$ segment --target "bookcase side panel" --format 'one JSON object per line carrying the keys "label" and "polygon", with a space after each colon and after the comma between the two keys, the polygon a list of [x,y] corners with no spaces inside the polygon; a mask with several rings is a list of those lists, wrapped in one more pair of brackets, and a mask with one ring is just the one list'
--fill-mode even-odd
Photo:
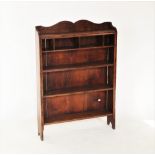
{"label": "bookcase side panel", "polygon": [[115,108],[116,104],[115,106],[116,102],[115,104],[116,100],[116,75],[117,61],[117,32],[115,33],[114,42],[114,46],[115,44],[114,49],[114,66],[113,81],[113,115],[115,121]]}
{"label": "bookcase side panel", "polygon": [[41,53],[41,41],[37,32],[36,33],[35,37],[36,47],[36,76],[37,80],[36,78],[37,82],[37,111],[38,127],[38,136],[39,134],[42,141],[43,139],[43,133],[44,125],[43,110],[42,96],[43,96],[42,80],[41,69],[42,71],[42,65],[41,61],[42,63],[41,58],[42,60],[41,56],[42,58]]}

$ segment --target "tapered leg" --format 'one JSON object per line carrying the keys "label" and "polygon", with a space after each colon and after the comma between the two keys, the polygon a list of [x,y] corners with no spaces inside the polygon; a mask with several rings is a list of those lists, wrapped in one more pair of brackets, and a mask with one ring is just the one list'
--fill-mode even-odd
{"label": "tapered leg", "polygon": [[44,129],[44,125],[42,124],[40,127],[40,138],[42,142],[44,139],[44,134],[43,133]]}
{"label": "tapered leg", "polygon": [[110,122],[110,118],[111,117],[107,116],[107,123],[109,126]]}
{"label": "tapered leg", "polygon": [[42,142],[44,138],[43,133],[44,132],[41,132],[40,137],[40,138]]}
{"label": "tapered leg", "polygon": [[40,134],[40,126],[38,124],[38,137]]}
{"label": "tapered leg", "polygon": [[112,124],[112,128],[115,129],[115,119],[113,119]]}
{"label": "tapered leg", "polygon": [[112,125],[112,128],[115,129],[115,118],[112,116],[107,116],[107,122],[108,126],[111,122]]}
{"label": "tapered leg", "polygon": [[44,124],[43,126],[40,122],[40,125],[38,122],[38,136],[40,136],[40,138],[43,142],[44,136],[43,136]]}

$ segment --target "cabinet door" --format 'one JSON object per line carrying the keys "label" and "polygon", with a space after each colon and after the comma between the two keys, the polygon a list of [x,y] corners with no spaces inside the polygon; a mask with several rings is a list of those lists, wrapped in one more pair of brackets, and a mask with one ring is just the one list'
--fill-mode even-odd
{"label": "cabinet door", "polygon": [[86,111],[104,111],[102,112],[106,111],[105,107],[106,103],[106,92],[100,91],[102,92],[93,92],[86,94],[87,101],[86,102]]}

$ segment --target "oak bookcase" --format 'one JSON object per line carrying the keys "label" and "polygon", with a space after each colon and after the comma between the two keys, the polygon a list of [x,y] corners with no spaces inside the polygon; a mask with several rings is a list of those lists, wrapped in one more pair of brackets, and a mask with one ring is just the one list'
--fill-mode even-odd
{"label": "oak bookcase", "polygon": [[103,116],[107,116],[107,124],[112,124],[112,128],[115,129],[115,101],[116,79],[116,59],[117,37],[117,31],[115,27],[113,27],[111,22],[107,22],[98,24],[85,20],[81,20],[74,23],[67,21],[63,21],[49,27],[36,26],[36,37],[37,57],[38,101],[38,133],[43,141],[43,135],[44,125],[51,123],[62,122],[81,119]]}

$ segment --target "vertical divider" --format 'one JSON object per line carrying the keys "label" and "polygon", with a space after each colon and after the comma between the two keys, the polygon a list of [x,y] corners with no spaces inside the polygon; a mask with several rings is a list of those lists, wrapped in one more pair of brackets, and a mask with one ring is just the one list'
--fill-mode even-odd
{"label": "vertical divider", "polygon": [[78,40],[78,45],[79,49],[81,46],[80,39],[81,39],[79,35]]}
{"label": "vertical divider", "polygon": [[53,51],[55,51],[55,39],[53,37]]}
{"label": "vertical divider", "polygon": [[87,111],[87,95],[89,94],[85,93],[84,92],[85,97],[85,101],[83,107],[83,111]]}
{"label": "vertical divider", "polygon": [[70,106],[69,97],[67,95],[65,98],[67,106],[67,113],[70,113],[71,111]]}
{"label": "vertical divider", "polygon": [[109,58],[109,47],[107,50],[107,86],[109,83],[109,70],[108,66]]}
{"label": "vertical divider", "polygon": [[106,69],[107,67],[107,73],[106,77],[107,75],[106,79],[107,81],[106,80],[107,84],[108,87],[109,82],[109,67],[107,65]]}
{"label": "vertical divider", "polygon": [[62,88],[63,86],[63,88],[67,88],[71,87],[70,84],[70,72],[69,71],[65,71],[64,74],[64,80]]}
{"label": "vertical divider", "polygon": [[[46,52],[45,57],[45,67],[49,66],[48,65],[48,61],[47,63],[48,58],[47,51],[44,52]],[[48,112],[47,107],[48,109],[47,104],[47,99],[45,99],[45,104],[46,114],[46,118],[48,118]],[[47,93],[47,71],[45,74],[45,90]],[[45,49],[47,49],[47,39],[45,39]]]}
{"label": "vertical divider", "polygon": [[[45,67],[49,66],[48,65],[47,59],[48,59],[47,51],[46,50],[45,59]],[[45,86],[47,92],[47,71],[45,74]],[[45,50],[47,47],[47,40],[45,38]]]}
{"label": "vertical divider", "polygon": [[107,89],[106,94],[106,112],[108,112],[109,111],[108,104],[109,101],[108,100],[109,93]]}
{"label": "vertical divider", "polygon": [[109,47],[107,50],[107,65],[109,62]]}
{"label": "vertical divider", "polygon": [[48,108],[47,99],[45,99],[45,103],[46,113],[46,117],[48,120]]}
{"label": "vertical divider", "polygon": [[[45,66],[46,68],[48,64],[47,59],[47,51],[45,51],[46,55],[45,53]],[[45,49],[47,49],[47,40],[45,38]]]}
{"label": "vertical divider", "polygon": [[106,45],[105,44],[105,43],[104,40],[105,42],[104,36],[103,34],[102,39],[102,46]]}

